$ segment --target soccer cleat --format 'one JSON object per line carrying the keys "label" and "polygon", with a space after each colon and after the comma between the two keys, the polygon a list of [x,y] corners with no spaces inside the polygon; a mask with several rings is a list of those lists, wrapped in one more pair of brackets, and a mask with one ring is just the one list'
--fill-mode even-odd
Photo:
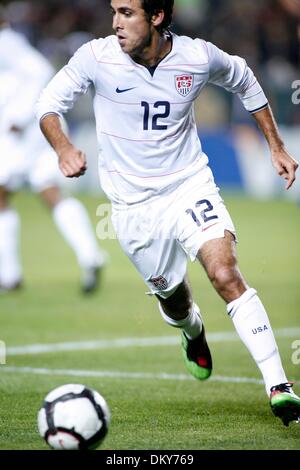
{"label": "soccer cleat", "polygon": [[95,264],[91,266],[82,267],[81,272],[81,289],[84,294],[89,294],[93,292],[98,289],[100,282],[100,277],[104,267],[108,263],[109,259],[109,255],[102,249]]}
{"label": "soccer cleat", "polygon": [[211,374],[212,370],[212,360],[209,348],[206,341],[204,325],[202,325],[202,330],[200,335],[196,338],[192,340],[188,339],[184,332],[182,332],[182,350],[185,364],[188,370],[193,376],[199,380],[204,380],[208,379]]}
{"label": "soccer cleat", "polygon": [[16,291],[21,289],[23,287],[23,283],[22,278],[14,283],[9,285],[4,285],[0,284],[0,294],[3,294]]}
{"label": "soccer cleat", "polygon": [[275,416],[280,418],[285,426],[288,426],[291,421],[295,421],[300,424],[300,399],[292,390],[293,383],[289,383],[280,384],[271,388],[270,401],[270,405],[273,412]]}
{"label": "soccer cleat", "polygon": [[81,280],[81,284],[82,292],[86,294],[92,293],[93,292],[98,288],[100,281],[100,273],[102,268],[97,266],[90,266],[92,267],[87,267],[82,269]]}

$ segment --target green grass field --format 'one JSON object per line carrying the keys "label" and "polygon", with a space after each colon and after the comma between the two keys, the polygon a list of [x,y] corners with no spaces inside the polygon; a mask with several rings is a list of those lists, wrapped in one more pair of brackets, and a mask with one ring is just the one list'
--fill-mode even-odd
{"label": "green grass field", "polygon": [[[146,287],[115,240],[104,240],[101,245],[110,253],[111,262],[104,273],[100,291],[89,297],[83,297],[79,290],[79,271],[73,253],[58,234],[50,216],[35,197],[21,192],[14,200],[22,219],[22,253],[25,285],[22,291],[0,296],[1,331],[0,338],[11,352],[6,359],[6,365],[0,365],[0,449],[48,449],[37,433],[36,415],[44,396],[52,389],[64,383],[83,383],[100,391],[107,400],[112,414],[111,428],[101,449],[266,449],[300,449],[300,425],[293,424],[286,428],[272,415],[259,372],[242,343],[233,336],[234,328],[226,313],[225,306],[212,289],[199,265],[190,265],[189,272],[195,298],[203,312],[214,361],[214,373],[206,383],[199,383],[186,372],[181,355],[178,331],[167,326],[160,317],[155,300],[145,295]],[[294,390],[300,392],[300,365],[292,362],[293,342],[300,339],[300,207],[290,202],[279,201],[258,203],[242,197],[224,197],[237,228],[239,239],[238,250],[241,268],[249,284],[257,289],[269,313],[289,379],[299,381]],[[49,344],[53,346],[48,352],[28,353],[8,348],[33,344]],[[83,197],[95,225],[97,200],[90,197]],[[83,349],[82,342],[99,341],[93,349]],[[117,340],[129,338],[128,343],[104,344],[103,340]],[[149,337],[154,338],[152,346],[135,342]],[[80,345],[69,344],[70,350],[58,350],[56,343],[63,343],[65,349],[71,341]],[[157,337],[162,337],[162,344],[158,344]]]}

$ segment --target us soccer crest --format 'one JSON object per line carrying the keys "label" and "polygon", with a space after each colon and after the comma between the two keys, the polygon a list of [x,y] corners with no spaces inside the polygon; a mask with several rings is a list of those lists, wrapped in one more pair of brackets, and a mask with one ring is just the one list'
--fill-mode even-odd
{"label": "us soccer crest", "polygon": [[182,96],[187,96],[191,91],[193,87],[193,75],[191,74],[185,74],[183,75],[176,75],[175,78],[175,86],[178,93]]}
{"label": "us soccer crest", "polygon": [[150,282],[159,290],[163,290],[167,288],[168,287],[168,283],[166,279],[162,276],[161,275],[157,277],[151,277]]}

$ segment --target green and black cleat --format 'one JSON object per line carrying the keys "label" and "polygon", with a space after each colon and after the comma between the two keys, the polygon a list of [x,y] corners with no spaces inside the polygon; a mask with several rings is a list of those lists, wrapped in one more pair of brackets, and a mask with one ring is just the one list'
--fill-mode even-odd
{"label": "green and black cleat", "polygon": [[288,426],[290,422],[294,421],[300,424],[300,399],[292,390],[293,383],[289,383],[280,384],[271,388],[270,401],[270,405],[273,412],[275,416],[280,418],[285,426]]}
{"label": "green and black cleat", "polygon": [[185,364],[188,370],[196,379],[201,380],[205,380],[209,378],[211,374],[212,370],[212,360],[209,348],[206,341],[204,325],[203,324],[201,333],[198,337],[192,340],[188,339],[183,331],[182,334],[182,350]]}

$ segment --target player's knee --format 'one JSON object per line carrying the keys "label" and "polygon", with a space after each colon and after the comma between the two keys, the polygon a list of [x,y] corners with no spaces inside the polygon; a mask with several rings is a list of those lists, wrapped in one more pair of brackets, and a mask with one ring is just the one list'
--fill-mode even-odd
{"label": "player's knee", "polygon": [[43,201],[47,206],[50,209],[54,209],[56,205],[58,205],[61,201],[62,199],[59,188],[55,186],[54,186],[44,190],[39,193]]}
{"label": "player's knee", "polygon": [[234,286],[239,281],[236,269],[232,266],[228,266],[224,265],[225,266],[219,266],[214,272],[211,280],[212,280],[213,284],[218,291],[221,291],[225,289],[227,290],[231,287],[229,286]]}

